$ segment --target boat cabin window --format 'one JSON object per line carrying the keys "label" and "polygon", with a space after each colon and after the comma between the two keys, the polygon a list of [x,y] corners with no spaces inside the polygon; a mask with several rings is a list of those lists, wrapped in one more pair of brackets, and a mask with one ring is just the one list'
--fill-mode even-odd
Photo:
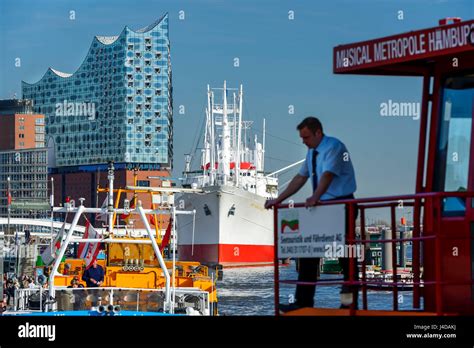
{"label": "boat cabin window", "polygon": [[[435,174],[435,187],[436,191],[454,192],[462,192],[468,190],[468,181],[473,110],[474,88],[474,75],[457,77],[448,77],[443,83],[440,125],[438,137],[437,156]],[[443,203],[443,215],[448,216],[460,216],[465,214],[465,198],[447,197]]]}

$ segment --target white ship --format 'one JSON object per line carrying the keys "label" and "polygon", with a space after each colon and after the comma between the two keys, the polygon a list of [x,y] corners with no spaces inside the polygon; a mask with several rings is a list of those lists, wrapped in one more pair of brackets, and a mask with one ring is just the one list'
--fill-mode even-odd
{"label": "white ship", "polygon": [[178,242],[178,256],[184,260],[194,260],[209,264],[219,264],[225,266],[267,264],[273,262],[273,211],[263,209],[266,199],[278,197],[278,179],[272,174],[266,175],[264,171],[265,139],[265,120],[263,124],[262,143],[259,142],[256,135],[252,142],[248,141],[247,134],[253,122],[242,120],[243,91],[242,84],[239,89],[227,88],[225,81],[223,88],[208,88],[205,127],[199,169],[191,171],[191,155],[187,155],[183,181],[183,186],[202,189],[203,194],[184,194],[182,198],[185,204],[185,209],[196,210],[195,230],[190,216],[179,216],[178,222],[181,233]]}

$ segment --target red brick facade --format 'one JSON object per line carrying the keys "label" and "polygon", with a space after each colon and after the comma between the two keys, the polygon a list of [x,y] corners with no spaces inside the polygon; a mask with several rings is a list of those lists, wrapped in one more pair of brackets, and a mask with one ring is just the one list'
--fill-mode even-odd
{"label": "red brick facade", "polygon": [[[45,133],[44,128],[44,115],[40,114],[13,114],[9,115],[0,115],[0,128],[2,131],[2,135],[0,138],[0,151],[36,148],[36,143],[42,143],[42,147],[44,147],[44,137]],[[43,119],[38,125],[36,119]],[[37,134],[42,140],[37,141],[36,138]]]}

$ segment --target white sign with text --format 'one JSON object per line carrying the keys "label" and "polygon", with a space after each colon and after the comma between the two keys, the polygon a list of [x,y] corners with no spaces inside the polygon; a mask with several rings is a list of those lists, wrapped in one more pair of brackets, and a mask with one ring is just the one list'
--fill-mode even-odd
{"label": "white sign with text", "polygon": [[296,258],[325,257],[325,253],[328,245],[334,245],[334,243],[341,245],[345,245],[345,209],[344,205],[332,205],[330,206],[321,206],[309,208],[303,208],[281,209],[278,213],[278,231],[279,235],[278,258],[298,257]]}

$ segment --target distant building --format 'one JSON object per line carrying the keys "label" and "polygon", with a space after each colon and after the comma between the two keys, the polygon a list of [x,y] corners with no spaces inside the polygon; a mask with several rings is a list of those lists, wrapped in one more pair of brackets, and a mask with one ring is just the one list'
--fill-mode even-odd
{"label": "distant building", "polygon": [[12,207],[10,216],[14,218],[25,217],[45,217],[49,210],[47,206],[48,202],[47,151],[44,139],[45,134],[44,121],[44,115],[34,113],[32,100],[0,100],[0,127],[2,136],[0,138],[0,192],[2,192],[0,199],[0,216],[6,217],[8,212],[7,205],[7,178],[10,177],[10,192],[12,199]]}
{"label": "distant building", "polygon": [[35,148],[41,148],[45,147],[45,118],[43,114],[34,113],[31,100],[20,100],[15,99],[11,100],[0,100],[0,127],[1,131],[0,144],[0,151]]}
{"label": "distant building", "polygon": [[54,150],[54,173],[81,171],[86,166],[93,170],[93,166],[107,163],[111,161],[127,169],[131,169],[137,166],[145,170],[171,170],[173,153],[172,136],[172,97],[170,47],[168,28],[168,14],[143,29],[135,31],[126,26],[118,36],[95,36],[87,54],[79,68],[72,74],[64,73],[50,68],[38,82],[32,83],[22,82],[23,97],[34,100],[34,110],[46,114],[46,131],[48,138],[48,146]]}
{"label": "distant building", "polygon": [[11,217],[15,218],[32,217],[47,217],[49,212],[48,203],[48,184],[47,161],[47,152],[46,148],[40,148],[36,149],[28,149],[8,151],[0,151],[0,191],[4,193],[0,200],[0,217],[7,217],[7,178],[10,177],[10,191],[12,199],[12,204]]}

